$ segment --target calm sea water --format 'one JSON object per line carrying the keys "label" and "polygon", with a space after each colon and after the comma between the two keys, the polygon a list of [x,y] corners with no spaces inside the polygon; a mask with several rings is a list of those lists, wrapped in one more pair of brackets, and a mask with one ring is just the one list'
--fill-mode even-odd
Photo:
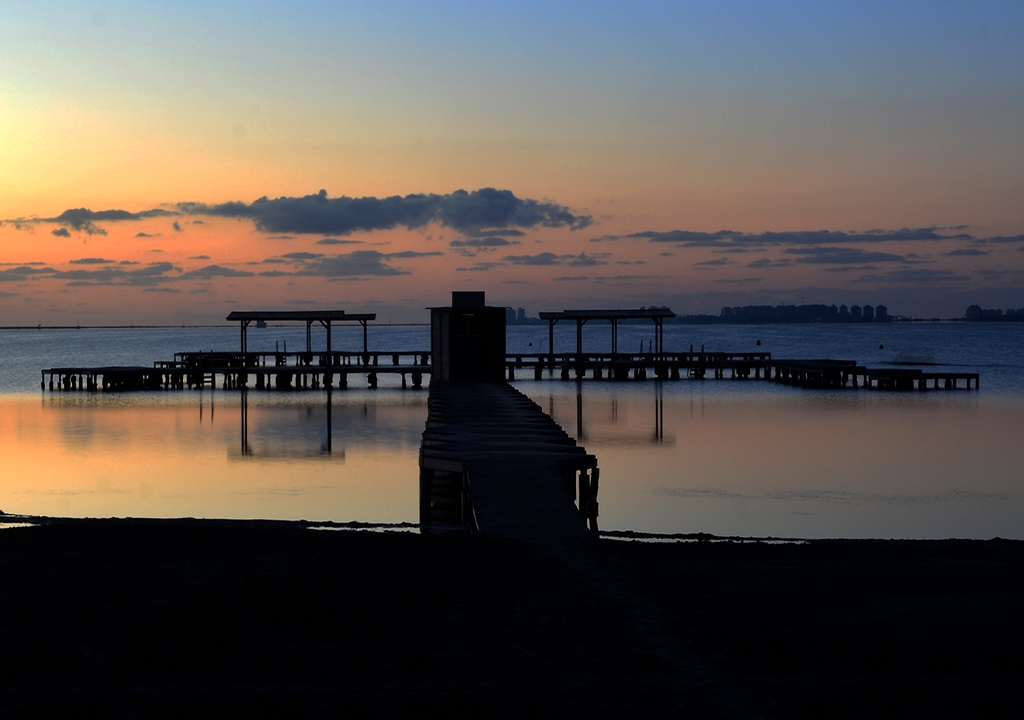
{"label": "calm sea water", "polygon": [[[915,362],[981,374],[981,391],[885,394],[860,390],[818,392],[754,381],[604,382],[520,381],[516,383],[598,458],[601,469],[601,525],[607,529],[800,537],[1024,537],[1024,326],[1007,324],[928,323],[879,325],[666,326],[665,348],[771,352],[774,357],[824,357],[854,359],[873,367],[895,362]],[[230,350],[238,346],[237,327],[106,330],[0,330],[0,510],[10,513],[81,516],[262,517],[386,522],[415,521],[418,516],[418,447],[426,416],[426,391],[404,390],[386,376],[374,392],[354,381],[348,391],[275,393],[214,390],[123,394],[41,392],[39,370],[58,365],[150,364],[184,350]],[[370,327],[370,349],[428,349],[427,327]],[[273,327],[249,332],[249,349],[304,348],[304,328]],[[508,331],[509,352],[547,352],[547,326],[516,326]],[[619,330],[619,350],[634,350],[654,338],[650,325],[623,326]],[[608,325],[587,325],[583,349],[597,351],[611,348]],[[339,349],[361,349],[361,329],[334,330],[333,345]],[[575,328],[559,326],[554,350],[575,349]],[[323,333],[314,333],[314,348],[324,346]]]}

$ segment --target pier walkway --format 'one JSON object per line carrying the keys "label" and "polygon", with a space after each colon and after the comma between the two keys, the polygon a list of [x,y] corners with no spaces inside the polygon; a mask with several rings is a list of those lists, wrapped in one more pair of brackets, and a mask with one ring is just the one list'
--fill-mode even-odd
{"label": "pier walkway", "polygon": [[[980,374],[942,371],[928,372],[913,367],[869,368],[852,361],[824,359],[772,359],[770,353],[671,352],[663,353],[611,353],[505,354],[506,380],[556,378],[563,380],[656,380],[707,379],[765,380],[802,387],[825,389],[856,388],[890,391],[980,389]],[[130,390],[189,389],[220,385],[226,389],[248,387],[263,390],[348,388],[350,375],[365,375],[368,387],[376,388],[379,374],[400,374],[403,387],[422,388],[424,375],[431,375],[431,353],[425,349],[357,352],[177,352],[172,361],[156,361],[152,367],[67,367],[42,369],[41,388],[53,390]]]}
{"label": "pier walkway", "polygon": [[461,526],[503,537],[540,539],[584,535],[587,528],[597,531],[599,474],[596,458],[577,445],[537,404],[506,383],[452,383],[432,384],[428,404],[428,417],[420,451],[421,527],[443,529]]}

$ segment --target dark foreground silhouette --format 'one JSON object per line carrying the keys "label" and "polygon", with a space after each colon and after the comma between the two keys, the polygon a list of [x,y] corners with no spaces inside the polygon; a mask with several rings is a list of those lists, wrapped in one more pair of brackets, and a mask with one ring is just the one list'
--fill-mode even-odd
{"label": "dark foreground silhouette", "polygon": [[40,527],[0,530],[0,710],[5,718],[59,712],[73,717],[101,711],[113,716],[367,715],[536,717],[1017,717],[1024,675],[1024,542],[823,541],[800,545],[717,543],[656,544],[584,539],[575,544],[546,546],[482,537],[314,531],[285,523],[106,520],[62,522]]}

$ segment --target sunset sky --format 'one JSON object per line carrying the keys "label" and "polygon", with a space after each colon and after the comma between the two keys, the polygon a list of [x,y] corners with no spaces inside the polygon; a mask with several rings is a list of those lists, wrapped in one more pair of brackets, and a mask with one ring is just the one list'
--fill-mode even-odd
{"label": "sunset sky", "polygon": [[668,305],[678,313],[716,313],[725,305],[803,303],[885,304],[893,314],[961,317],[967,305],[1024,308],[1024,5],[1019,2],[407,2],[5,2],[0,5],[0,325],[218,322],[235,309],[328,308],[375,312],[396,321],[426,321],[425,306],[446,304],[451,290],[486,290],[489,303],[543,310]]}

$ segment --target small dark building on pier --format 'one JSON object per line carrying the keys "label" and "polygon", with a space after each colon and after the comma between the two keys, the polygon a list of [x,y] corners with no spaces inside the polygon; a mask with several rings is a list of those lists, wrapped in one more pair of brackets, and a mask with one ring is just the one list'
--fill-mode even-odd
{"label": "small dark building on pier", "polygon": [[505,359],[506,308],[486,306],[484,292],[463,292],[453,291],[451,307],[431,307],[431,382],[444,381],[475,382],[505,382]]}

